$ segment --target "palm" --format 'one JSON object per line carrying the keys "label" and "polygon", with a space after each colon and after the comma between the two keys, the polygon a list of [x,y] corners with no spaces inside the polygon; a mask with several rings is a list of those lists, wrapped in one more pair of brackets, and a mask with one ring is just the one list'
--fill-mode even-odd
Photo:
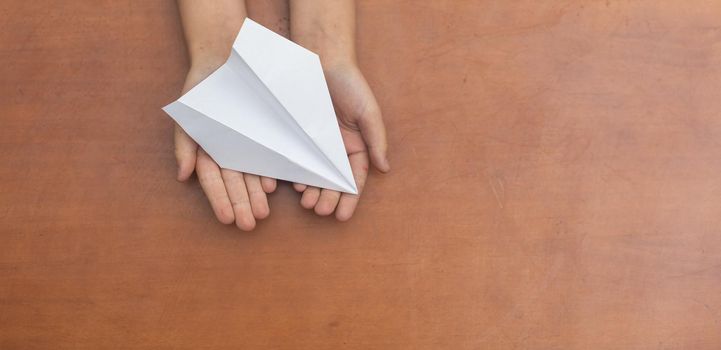
{"label": "palm", "polygon": [[[329,69],[325,73],[329,89],[336,111],[342,137],[357,186],[359,194],[363,189],[367,175],[369,164],[369,151],[374,164],[382,171],[388,171],[388,166],[385,157],[385,133],[379,107],[371,90],[361,72],[354,65],[337,69]],[[335,211],[337,219],[346,220],[352,216],[358,201],[359,196],[325,189],[310,187],[306,189],[301,184],[295,187],[304,192],[301,201],[302,206],[309,209],[313,207],[318,215],[328,215]]]}
{"label": "palm", "polygon": [[[194,170],[197,174],[199,181],[219,221],[227,224],[235,222],[237,226],[243,230],[251,230],[256,226],[256,221],[269,216],[269,207],[266,194],[274,191],[276,186],[276,180],[226,169],[220,169],[216,162],[197,145],[180,127],[176,125],[175,136],[176,157],[179,165],[178,180],[183,181],[187,180]],[[186,92],[209,75],[212,69],[204,70],[191,70],[188,74],[182,93]]]}

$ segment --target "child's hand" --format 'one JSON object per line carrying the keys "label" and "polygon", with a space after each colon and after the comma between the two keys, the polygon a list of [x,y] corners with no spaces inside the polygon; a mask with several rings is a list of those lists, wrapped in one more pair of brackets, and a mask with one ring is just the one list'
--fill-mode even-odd
{"label": "child's hand", "polygon": [[325,75],[336,111],[342,136],[358,190],[358,196],[346,193],[298,184],[293,184],[296,190],[303,193],[300,204],[307,209],[313,209],[319,215],[325,216],[334,213],[337,219],[343,221],[350,219],[356,207],[367,177],[369,165],[369,156],[374,166],[382,172],[390,171],[390,166],[386,156],[387,145],[385,129],[380,110],[375,98],[363,75],[355,63],[350,62],[325,67]]}
{"label": "child's hand", "polygon": [[[178,181],[185,181],[190,177],[194,170],[218,220],[225,224],[235,223],[241,230],[248,231],[254,228],[257,220],[266,218],[270,212],[266,194],[274,191],[276,187],[276,180],[226,169],[222,169],[176,124],[175,129],[175,154],[178,165]],[[186,92],[205,78],[217,67],[208,66],[202,69],[191,68],[186,78],[182,93]]]}
{"label": "child's hand", "polygon": [[383,173],[391,169],[386,155],[387,149],[386,133],[379,106],[368,84],[356,63],[355,36],[356,25],[355,0],[290,0],[291,40],[319,54],[332,99],[335,107],[341,132],[357,186],[359,195],[354,195],[297,184],[293,185],[297,191],[302,192],[301,205],[308,209],[313,208],[318,215],[331,215],[334,211],[337,219],[343,221],[350,219],[354,212],[366,180],[370,162]]}

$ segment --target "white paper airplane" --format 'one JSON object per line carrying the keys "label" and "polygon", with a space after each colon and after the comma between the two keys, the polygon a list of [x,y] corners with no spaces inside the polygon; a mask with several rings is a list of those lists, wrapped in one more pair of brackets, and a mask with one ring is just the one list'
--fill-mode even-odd
{"label": "white paper airplane", "polygon": [[302,47],[249,19],[245,19],[227,62],[176,101],[163,108],[217,163],[220,167],[263,176],[356,194],[357,190],[345,150],[331,99],[318,55]]}

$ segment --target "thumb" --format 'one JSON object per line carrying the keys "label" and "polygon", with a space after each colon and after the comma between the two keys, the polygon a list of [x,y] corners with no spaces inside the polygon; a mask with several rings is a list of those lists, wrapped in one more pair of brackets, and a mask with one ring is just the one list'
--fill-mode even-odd
{"label": "thumb", "polygon": [[175,155],[178,166],[177,181],[185,181],[190,177],[194,170],[195,166],[198,146],[182,128],[176,124],[174,133]]}
{"label": "thumb", "polygon": [[375,103],[374,106],[367,109],[357,123],[363,138],[368,148],[371,161],[374,166],[383,173],[390,171],[390,165],[387,156],[387,150],[388,146],[386,136],[386,132],[380,109]]}

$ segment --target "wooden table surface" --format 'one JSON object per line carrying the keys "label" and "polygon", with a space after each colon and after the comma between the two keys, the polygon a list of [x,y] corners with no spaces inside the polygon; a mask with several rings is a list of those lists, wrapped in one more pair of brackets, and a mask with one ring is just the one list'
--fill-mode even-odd
{"label": "wooden table surface", "polygon": [[[392,173],[372,174],[355,218],[342,224],[301,209],[298,195],[285,183],[271,197],[271,215],[251,234],[217,223],[196,180],[184,185],[175,181],[171,121],[159,108],[177,97],[188,64],[176,7],[172,1],[4,1],[0,8],[0,349],[204,349],[721,349],[721,2],[715,0],[501,1],[361,1],[359,12],[359,60],[383,108],[390,136]],[[267,15],[260,20],[275,29],[285,25]]]}

